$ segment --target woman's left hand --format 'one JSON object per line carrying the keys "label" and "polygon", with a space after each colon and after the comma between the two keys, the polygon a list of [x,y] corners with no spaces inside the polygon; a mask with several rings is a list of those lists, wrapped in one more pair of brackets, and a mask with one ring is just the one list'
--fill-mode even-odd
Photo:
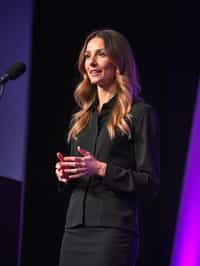
{"label": "woman's left hand", "polygon": [[[83,161],[84,161],[87,173],[87,175],[91,176],[93,175],[97,175],[104,176],[105,174],[106,167],[106,163],[101,162],[97,160],[96,159],[90,152],[84,149],[80,148],[78,145],[77,150],[83,157]],[[72,177],[72,175],[68,177],[71,178],[75,178],[74,174]]]}

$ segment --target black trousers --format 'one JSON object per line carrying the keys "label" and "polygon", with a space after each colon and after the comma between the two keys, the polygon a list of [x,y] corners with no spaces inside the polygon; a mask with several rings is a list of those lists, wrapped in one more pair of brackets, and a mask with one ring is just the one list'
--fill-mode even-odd
{"label": "black trousers", "polygon": [[64,233],[61,248],[60,255],[59,266],[81,266],[85,265],[90,266],[135,266],[139,251],[139,237],[133,232],[116,228],[102,227],[81,227],[83,226],[71,229],[67,229]]}

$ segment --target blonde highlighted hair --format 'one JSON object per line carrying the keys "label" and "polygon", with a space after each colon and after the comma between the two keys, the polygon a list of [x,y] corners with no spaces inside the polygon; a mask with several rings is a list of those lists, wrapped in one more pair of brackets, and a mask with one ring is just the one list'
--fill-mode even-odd
{"label": "blonde highlighted hair", "polygon": [[106,51],[108,55],[116,67],[116,98],[107,126],[108,132],[111,139],[115,138],[116,128],[120,129],[121,133],[127,135],[131,139],[131,130],[128,121],[131,121],[130,112],[134,99],[139,97],[140,90],[141,90],[138,78],[136,64],[131,48],[126,38],[119,32],[109,29],[93,31],[86,39],[79,56],[78,64],[78,68],[81,74],[82,79],[75,90],[74,95],[75,101],[80,108],[81,109],[72,116],[71,127],[68,134],[68,142],[72,139],[76,139],[79,133],[87,126],[92,114],[91,106],[92,106],[97,96],[97,90],[95,85],[91,84],[85,70],[85,52],[89,41],[96,37],[103,39]]}

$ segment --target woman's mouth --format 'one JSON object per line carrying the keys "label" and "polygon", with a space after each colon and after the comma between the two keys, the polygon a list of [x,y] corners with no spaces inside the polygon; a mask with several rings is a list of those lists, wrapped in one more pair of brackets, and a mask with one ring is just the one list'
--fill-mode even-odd
{"label": "woman's mouth", "polygon": [[92,69],[94,70],[90,70],[89,72],[91,76],[98,76],[102,71],[99,69]]}

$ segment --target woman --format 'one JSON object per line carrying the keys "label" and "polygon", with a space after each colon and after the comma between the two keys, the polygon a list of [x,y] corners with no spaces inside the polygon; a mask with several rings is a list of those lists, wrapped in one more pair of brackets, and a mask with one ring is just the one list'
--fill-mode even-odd
{"label": "woman", "polygon": [[157,190],[159,182],[159,165],[158,161],[159,145],[158,126],[155,114],[151,106],[143,102],[139,96],[140,90],[134,58],[129,43],[123,35],[113,30],[107,29],[93,32],[87,37],[79,56],[79,70],[82,75],[82,80],[77,87],[74,94],[75,100],[79,108],[72,116],[68,134],[68,141],[70,145],[70,156],[63,156],[60,152],[56,153],[59,160],[56,165],[56,174],[59,182],[65,184],[67,194],[71,193],[68,207],[60,257],[60,266],[77,266],[81,265],[94,266],[134,266],[138,255],[139,241],[139,234],[137,210],[139,195],[148,193],[153,195]]}

